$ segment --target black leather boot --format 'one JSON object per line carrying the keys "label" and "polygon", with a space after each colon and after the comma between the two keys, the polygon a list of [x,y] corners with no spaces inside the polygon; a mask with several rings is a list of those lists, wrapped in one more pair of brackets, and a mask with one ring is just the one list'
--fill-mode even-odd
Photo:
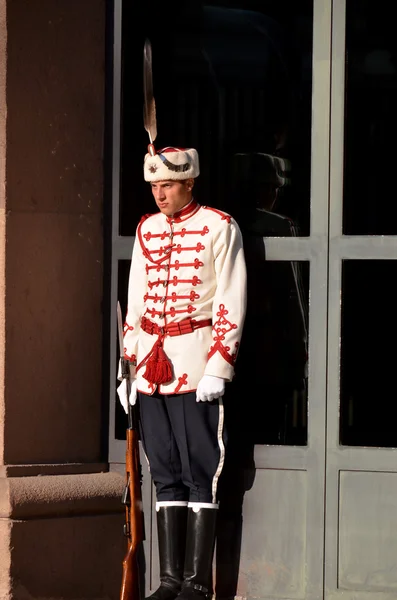
{"label": "black leather boot", "polygon": [[160,585],[158,589],[145,600],[174,600],[180,592],[183,579],[183,574],[185,555],[187,512],[187,503],[184,505],[161,505],[157,507],[158,546],[159,550],[160,580]]}
{"label": "black leather boot", "polygon": [[212,566],[215,542],[216,524],[218,510],[218,505],[214,504],[189,503],[188,511],[187,532],[184,573],[183,578],[182,590],[178,597],[178,600],[201,600],[212,597]]}

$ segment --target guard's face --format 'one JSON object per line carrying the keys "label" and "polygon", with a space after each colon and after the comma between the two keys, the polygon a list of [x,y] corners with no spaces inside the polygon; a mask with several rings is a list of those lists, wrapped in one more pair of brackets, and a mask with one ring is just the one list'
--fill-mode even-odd
{"label": "guard's face", "polygon": [[186,179],[188,180],[178,181],[168,180],[151,183],[152,193],[160,211],[167,216],[171,216],[179,211],[191,201],[192,197],[192,190],[194,183],[194,179]]}

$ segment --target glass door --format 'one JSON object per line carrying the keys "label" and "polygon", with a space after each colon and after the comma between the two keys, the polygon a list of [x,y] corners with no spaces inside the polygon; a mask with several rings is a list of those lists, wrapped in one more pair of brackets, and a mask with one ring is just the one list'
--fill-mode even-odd
{"label": "glass door", "polygon": [[[225,400],[229,434],[227,458],[221,482],[219,524],[214,572],[217,597],[319,600],[323,595],[327,358],[327,313],[332,9],[331,0],[268,1],[244,0],[144,4],[115,0],[114,27],[112,276],[109,458],[112,468],[123,471],[126,420],[116,398],[117,333],[115,316],[118,299],[125,315],[127,281],[135,228],[141,215],[155,210],[150,191],[142,176],[143,159],[148,141],[142,118],[142,50],[145,37],[152,41],[159,145],[193,146],[200,151],[201,174],[196,186],[198,202],[232,213],[242,229],[249,274],[249,309],[234,382],[229,386]],[[157,586],[158,572],[153,491],[143,456],[144,475],[146,588],[148,594]]]}
{"label": "glass door", "polygon": [[397,576],[394,557],[397,551],[397,432],[394,421],[395,389],[395,341],[397,328],[395,286],[397,271],[397,207],[392,177],[397,151],[396,143],[397,49],[390,3],[348,0],[333,0],[331,139],[329,287],[328,384],[326,511],[325,596],[328,600],[390,600],[397,597]]}

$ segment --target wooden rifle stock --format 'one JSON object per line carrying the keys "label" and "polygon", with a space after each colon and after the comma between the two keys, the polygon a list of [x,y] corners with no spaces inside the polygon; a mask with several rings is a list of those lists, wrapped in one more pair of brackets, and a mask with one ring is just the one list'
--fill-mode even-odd
{"label": "wooden rifle stock", "polygon": [[[126,486],[123,495],[122,501],[125,505],[125,512],[126,518],[124,529],[128,542],[127,552],[123,561],[123,568],[120,600],[140,600],[140,588],[139,583],[140,579],[138,563],[138,550],[144,539],[144,528],[141,483],[141,469],[139,453],[139,437],[137,424],[134,412],[135,407],[129,405],[128,418],[129,424],[126,434]],[[129,368],[128,361],[121,359],[122,367],[122,372],[126,373],[126,377],[129,384]],[[130,389],[127,385],[128,398]]]}

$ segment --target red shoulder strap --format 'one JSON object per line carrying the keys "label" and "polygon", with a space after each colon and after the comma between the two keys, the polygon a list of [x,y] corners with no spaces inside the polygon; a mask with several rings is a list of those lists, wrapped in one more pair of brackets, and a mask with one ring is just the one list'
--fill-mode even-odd
{"label": "red shoulder strap", "polygon": [[214,212],[221,216],[222,220],[226,220],[229,224],[231,221],[231,216],[217,209],[211,207],[205,206],[203,206],[204,209],[213,211]]}

